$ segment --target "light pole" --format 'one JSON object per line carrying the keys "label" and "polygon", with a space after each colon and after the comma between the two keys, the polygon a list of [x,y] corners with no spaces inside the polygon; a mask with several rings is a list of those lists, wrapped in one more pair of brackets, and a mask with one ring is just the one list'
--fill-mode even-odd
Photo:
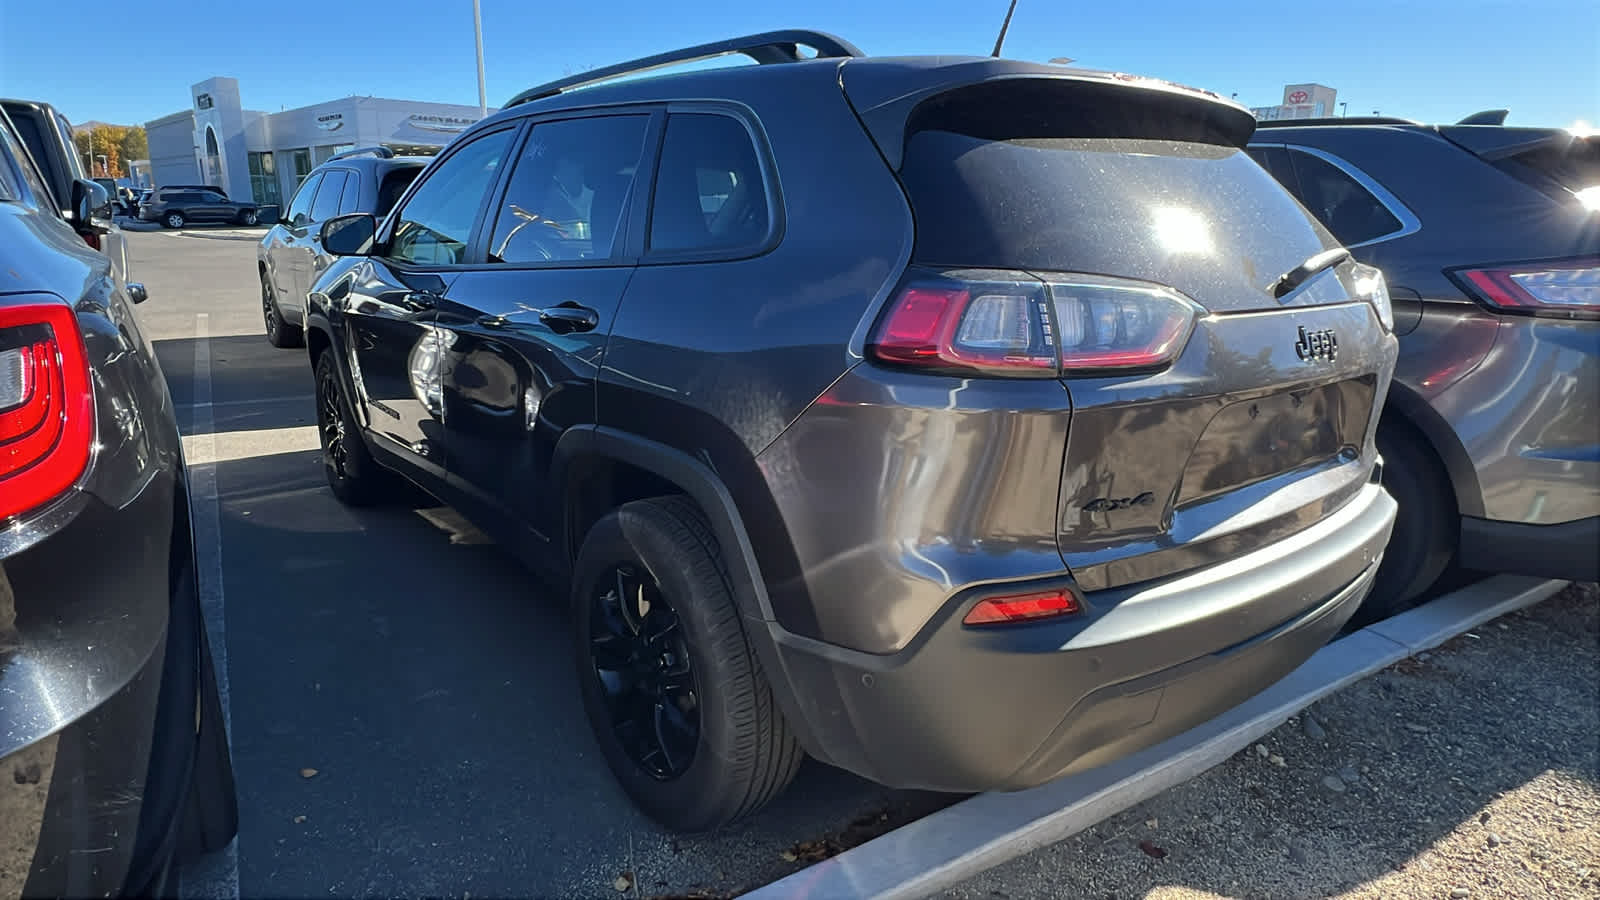
{"label": "light pole", "polygon": [[480,105],[480,119],[487,117],[485,79],[481,17],[480,0],[473,0],[473,8],[475,32],[478,90]]}

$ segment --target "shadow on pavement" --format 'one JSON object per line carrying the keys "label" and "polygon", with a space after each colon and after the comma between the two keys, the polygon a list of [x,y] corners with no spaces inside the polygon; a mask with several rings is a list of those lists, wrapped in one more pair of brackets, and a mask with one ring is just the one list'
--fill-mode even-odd
{"label": "shadow on pavement", "polygon": [[[314,424],[312,371],[304,348],[275,349],[262,334],[209,338],[211,393],[215,432],[278,428]],[[184,407],[192,407],[195,402],[195,338],[153,341],[155,351],[182,417]],[[187,420],[182,420],[187,433]]]}
{"label": "shadow on pavement", "polygon": [[615,895],[614,880],[629,871],[645,895],[698,890],[727,893],[768,882],[797,868],[784,851],[884,811],[901,818],[954,799],[889,791],[825,766],[809,762],[792,788],[764,813],[713,836],[673,837],[639,816],[616,785],[593,741],[580,704],[564,601],[493,546],[430,522],[411,504],[356,511],[343,508],[326,489],[316,450],[218,463],[233,739],[241,796],[241,888],[243,895],[429,895],[576,896]]}

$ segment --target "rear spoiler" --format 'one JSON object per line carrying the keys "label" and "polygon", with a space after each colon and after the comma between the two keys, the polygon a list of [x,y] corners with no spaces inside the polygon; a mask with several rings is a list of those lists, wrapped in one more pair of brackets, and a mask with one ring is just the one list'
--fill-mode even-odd
{"label": "rear spoiler", "polygon": [[1566,129],[1556,128],[1512,127],[1456,124],[1440,126],[1436,129],[1441,136],[1485,160],[1494,161],[1509,158],[1540,149],[1565,150],[1575,142],[1584,140]]}
{"label": "rear spoiler", "polygon": [[[1101,136],[1099,132],[1126,130],[1126,137],[1158,136],[1178,140],[1195,140],[1244,147],[1255,130],[1256,120],[1247,109],[1214,93],[1152,78],[984,57],[915,57],[901,59],[875,58],[841,61],[840,79],[844,94],[893,170],[900,170],[907,135],[930,108],[966,97],[984,126],[1005,130],[997,115],[1009,111],[1019,117],[1022,134],[995,136]],[[1026,102],[985,103],[985,96],[1014,91]]]}

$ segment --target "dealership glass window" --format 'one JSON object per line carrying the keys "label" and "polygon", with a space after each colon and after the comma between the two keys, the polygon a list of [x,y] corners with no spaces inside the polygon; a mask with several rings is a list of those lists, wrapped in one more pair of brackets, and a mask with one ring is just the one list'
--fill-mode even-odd
{"label": "dealership glass window", "polygon": [[276,205],[282,203],[274,156],[271,152],[251,152],[247,155],[253,202],[263,205]]}
{"label": "dealership glass window", "polygon": [[342,143],[340,144],[319,146],[314,148],[314,163],[319,165],[336,155],[354,149],[355,145],[351,143]]}
{"label": "dealership glass window", "polygon": [[314,168],[309,148],[299,148],[284,151],[290,158],[291,168],[295,188],[299,187]]}

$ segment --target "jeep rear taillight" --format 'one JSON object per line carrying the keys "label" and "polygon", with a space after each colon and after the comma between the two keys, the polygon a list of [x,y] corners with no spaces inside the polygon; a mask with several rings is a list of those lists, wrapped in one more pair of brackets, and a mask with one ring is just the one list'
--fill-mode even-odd
{"label": "jeep rear taillight", "polygon": [[1199,308],[1182,295],[1157,285],[1091,275],[1046,275],[1041,278],[1022,273],[965,270],[949,272],[912,270],[887,310],[866,349],[879,361],[952,374],[981,374],[1017,377],[1052,377],[1109,371],[1155,369],[1168,364],[1183,349]]}
{"label": "jeep rear taillight", "polygon": [[0,522],[46,504],[72,487],[87,466],[94,427],[93,399],[85,349],[74,311],[64,304],[47,302],[0,305]]}
{"label": "jeep rear taillight", "polygon": [[1600,257],[1576,258],[1456,269],[1448,272],[1461,286],[1482,302],[1500,311],[1559,318],[1600,318]]}

